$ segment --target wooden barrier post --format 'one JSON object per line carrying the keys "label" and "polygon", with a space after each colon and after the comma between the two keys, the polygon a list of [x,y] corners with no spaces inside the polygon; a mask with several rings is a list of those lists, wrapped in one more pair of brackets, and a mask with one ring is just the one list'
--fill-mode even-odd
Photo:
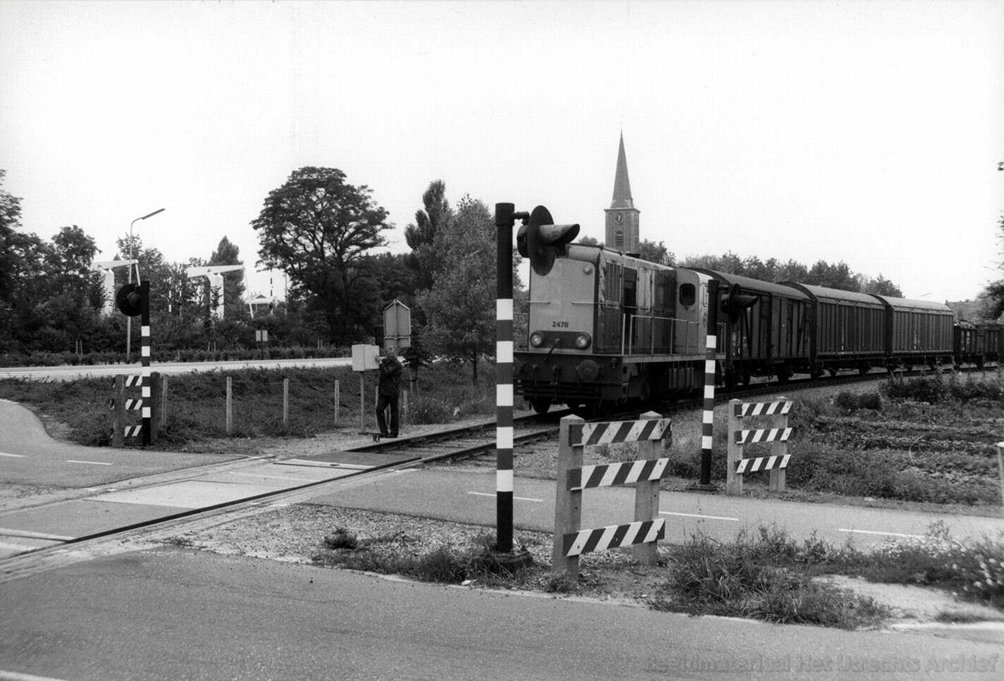
{"label": "wooden barrier post", "polygon": [[168,415],[168,401],[169,387],[168,389],[169,379],[167,375],[162,374],[160,375],[161,385],[161,395],[159,405],[159,418],[161,428],[166,427]]}
{"label": "wooden barrier post", "polygon": [[[793,403],[781,396],[777,401],[760,403],[743,403],[738,400],[731,400],[729,404],[729,426],[726,493],[730,495],[742,494],[742,483],[744,474],[766,470],[770,472],[769,490],[779,492],[785,489],[785,469],[790,459],[787,447],[787,441],[792,431],[788,424],[788,414]],[[743,458],[744,444],[771,443],[770,456]],[[770,417],[771,429],[742,429],[742,419],[757,416]]]}
{"label": "wooden barrier post", "polygon": [[[573,578],[578,574],[578,556],[584,553],[613,548],[648,544],[652,547],[633,552],[637,560],[654,565],[658,556],[656,544],[665,535],[665,521],[658,517],[658,483],[666,474],[669,458],[654,458],[659,442],[671,434],[671,422],[651,412],[638,421],[587,423],[573,417],[562,418],[559,436],[559,455],[556,491],[552,572],[556,575],[564,574]],[[581,518],[582,491],[588,488],[635,485],[635,520],[631,523],[584,530],[580,528]],[[610,464],[582,465],[584,447],[626,442],[654,444],[642,459]]]}
{"label": "wooden barrier post", "polygon": [[[659,516],[659,480],[643,480],[636,483],[635,509],[634,520],[638,522],[648,521]],[[656,542],[636,544],[632,548],[632,556],[641,563],[647,565],[655,565],[658,557],[658,547]],[[638,444],[639,451],[637,459],[642,460],[657,460],[663,445],[658,441],[643,441]],[[640,415],[641,420],[659,420],[662,416],[655,412],[648,412]]]}
{"label": "wooden barrier post", "polygon": [[365,432],[365,415],[366,411],[365,406],[365,371],[359,371],[360,381],[360,433]]}
{"label": "wooden barrier post", "polygon": [[578,576],[579,555],[567,556],[564,546],[565,535],[577,533],[580,529],[582,489],[569,490],[567,483],[569,471],[582,467],[583,448],[581,444],[574,446],[570,444],[570,430],[572,425],[584,423],[582,418],[575,416],[565,416],[560,421],[558,458],[557,467],[555,509],[555,519],[552,556],[552,573],[564,573],[574,579]]}
{"label": "wooden barrier post", "polygon": [[125,377],[121,375],[115,376],[113,404],[113,424],[112,443],[113,447],[124,447],[125,409]]}
{"label": "wooden barrier post", "polygon": [[742,475],[736,473],[736,469],[743,456],[743,445],[737,442],[735,435],[742,427],[741,417],[737,415],[742,403],[737,399],[731,399],[728,405],[728,433],[726,495],[742,495]]}
{"label": "wooden barrier post", "polygon": [[400,427],[403,428],[408,422],[409,391],[405,389],[402,393],[402,399],[399,418],[400,422]]}
{"label": "wooden barrier post", "polygon": [[226,435],[229,436],[232,434],[232,377],[227,377],[226,382],[226,405],[225,416],[226,424],[225,422]]}
{"label": "wooden barrier post", "polygon": [[340,414],[340,381],[336,379],[334,389],[334,425],[337,426],[339,420]]}
{"label": "wooden barrier post", "polygon": [[289,378],[283,378],[283,402],[282,421],[284,430],[288,428],[289,418]]}
{"label": "wooden barrier post", "polygon": [[162,375],[158,372],[151,372],[150,377],[150,418],[149,422],[150,430],[149,444],[155,444],[157,440],[160,423],[161,397],[160,385]]}
{"label": "wooden barrier post", "polygon": [[999,471],[1002,499],[1002,505],[1004,505],[1004,442],[999,442],[997,445],[997,454]]}
{"label": "wooden barrier post", "polygon": [[[778,466],[770,469],[769,476],[769,491],[774,492],[784,492],[786,483],[786,468]],[[782,458],[788,454],[788,445],[786,440],[773,440],[770,445],[770,453],[772,457],[777,457]],[[788,420],[787,411],[775,419],[779,422],[778,427],[785,429],[788,427]],[[787,398],[783,396],[778,398],[778,402],[787,402]]]}

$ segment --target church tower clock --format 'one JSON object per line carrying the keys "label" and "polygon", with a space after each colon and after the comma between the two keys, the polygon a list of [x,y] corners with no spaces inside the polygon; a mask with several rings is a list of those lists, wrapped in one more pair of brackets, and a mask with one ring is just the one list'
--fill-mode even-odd
{"label": "church tower clock", "polygon": [[605,245],[610,248],[627,253],[637,253],[639,249],[639,217],[640,211],[634,207],[628,175],[624,145],[623,135],[621,133],[616,169],[612,202],[610,208],[605,209],[606,216]]}

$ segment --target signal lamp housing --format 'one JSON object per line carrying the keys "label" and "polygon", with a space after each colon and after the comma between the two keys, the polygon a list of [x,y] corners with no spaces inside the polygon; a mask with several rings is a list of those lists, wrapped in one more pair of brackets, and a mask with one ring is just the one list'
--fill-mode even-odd
{"label": "signal lamp housing", "polygon": [[566,247],[578,235],[580,228],[579,224],[555,225],[549,211],[543,206],[537,206],[530,214],[528,222],[521,226],[517,234],[517,249],[521,256],[530,258],[531,267],[536,274],[543,276],[549,273],[557,256],[568,251]]}

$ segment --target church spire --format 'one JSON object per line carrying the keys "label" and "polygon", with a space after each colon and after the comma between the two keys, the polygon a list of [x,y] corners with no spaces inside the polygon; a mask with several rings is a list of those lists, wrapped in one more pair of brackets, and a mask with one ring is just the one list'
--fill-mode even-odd
{"label": "church spire", "polygon": [[605,245],[610,248],[627,253],[637,253],[639,248],[639,210],[634,207],[629,181],[623,135],[621,132],[615,175],[613,196],[610,208],[605,209],[606,217],[606,234]]}
{"label": "church spire", "polygon": [[613,195],[611,206],[612,209],[623,208],[634,208],[633,203],[626,161],[623,133],[621,133],[616,168]]}

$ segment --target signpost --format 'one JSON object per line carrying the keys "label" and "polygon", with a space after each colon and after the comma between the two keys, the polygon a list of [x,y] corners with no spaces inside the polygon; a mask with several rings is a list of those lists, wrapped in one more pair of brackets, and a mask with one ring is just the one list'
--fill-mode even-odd
{"label": "signpost", "polygon": [[383,345],[385,349],[394,349],[399,352],[400,350],[411,346],[411,310],[400,301],[396,299],[384,309],[384,338]]}

